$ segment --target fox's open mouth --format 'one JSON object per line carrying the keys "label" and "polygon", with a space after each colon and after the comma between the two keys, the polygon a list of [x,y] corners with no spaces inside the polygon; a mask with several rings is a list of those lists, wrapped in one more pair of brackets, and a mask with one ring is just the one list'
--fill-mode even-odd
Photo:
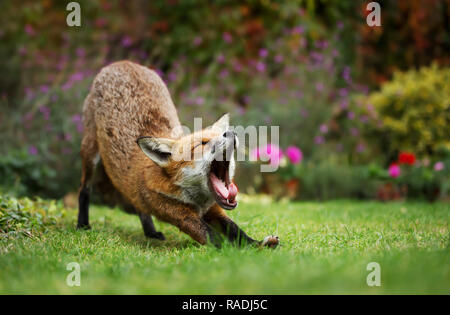
{"label": "fox's open mouth", "polygon": [[236,196],[238,192],[237,186],[230,180],[229,171],[229,161],[220,161],[214,160],[211,164],[209,176],[209,183],[211,191],[215,197],[216,201],[221,207],[225,209],[230,210],[234,209],[237,205]]}

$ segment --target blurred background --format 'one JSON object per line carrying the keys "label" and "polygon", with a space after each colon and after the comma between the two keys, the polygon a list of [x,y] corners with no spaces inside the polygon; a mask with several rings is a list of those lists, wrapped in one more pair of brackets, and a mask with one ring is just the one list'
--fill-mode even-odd
{"label": "blurred background", "polygon": [[269,194],[275,198],[322,200],[340,198],[394,200],[401,199],[448,200],[450,188],[450,0],[414,0],[380,1],[382,27],[369,27],[366,23],[368,1],[299,0],[295,1],[213,1],[80,1],[82,27],[69,27],[66,23],[68,1],[23,1],[19,2],[1,1],[0,9],[0,192],[60,199],[76,193],[80,178],[81,107],[96,73],[104,66],[119,60],[128,59],[155,69],[167,84],[179,112],[181,123],[192,127],[194,117],[203,117],[209,124],[225,112],[230,112],[233,125],[280,126],[280,142],[249,153],[268,152],[280,169],[275,173],[260,173],[258,162],[241,162],[237,171],[239,191],[250,194]]}

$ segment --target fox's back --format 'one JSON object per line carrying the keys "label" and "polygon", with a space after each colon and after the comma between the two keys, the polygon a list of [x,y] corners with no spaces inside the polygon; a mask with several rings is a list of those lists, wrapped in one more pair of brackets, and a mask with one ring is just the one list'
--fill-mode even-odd
{"label": "fox's back", "polygon": [[141,136],[164,137],[174,137],[173,130],[180,125],[175,107],[165,84],[155,72],[147,68],[128,61],[121,61],[110,65],[102,69],[95,79],[90,92],[84,104],[83,115],[86,132],[95,132],[101,160],[109,174],[113,170],[119,176],[128,173],[136,159],[142,155],[135,141]]}

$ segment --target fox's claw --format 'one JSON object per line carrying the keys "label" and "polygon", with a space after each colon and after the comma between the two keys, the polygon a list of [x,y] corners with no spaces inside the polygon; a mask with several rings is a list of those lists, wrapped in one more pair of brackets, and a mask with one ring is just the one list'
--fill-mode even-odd
{"label": "fox's claw", "polygon": [[261,244],[262,246],[266,246],[270,248],[276,248],[279,244],[279,238],[278,236],[270,235],[265,237]]}

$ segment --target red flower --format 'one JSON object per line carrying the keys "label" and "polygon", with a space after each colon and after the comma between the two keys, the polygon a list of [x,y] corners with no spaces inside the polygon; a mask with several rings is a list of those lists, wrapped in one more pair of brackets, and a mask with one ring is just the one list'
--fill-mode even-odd
{"label": "red flower", "polygon": [[401,152],[399,155],[399,163],[402,164],[414,165],[415,164],[416,158],[414,154],[413,153],[405,152]]}

